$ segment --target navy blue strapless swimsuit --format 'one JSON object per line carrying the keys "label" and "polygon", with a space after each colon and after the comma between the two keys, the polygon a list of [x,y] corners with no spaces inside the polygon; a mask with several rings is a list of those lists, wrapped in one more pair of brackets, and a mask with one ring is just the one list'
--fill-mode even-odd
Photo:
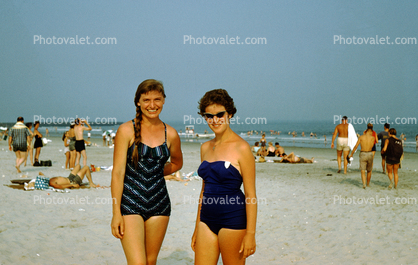
{"label": "navy blue strapless swimsuit", "polygon": [[[162,145],[152,148],[142,143],[137,148],[134,144],[128,148],[126,169],[125,171],[124,186],[121,203],[121,211],[122,215],[138,214],[143,217],[144,221],[148,220],[151,216],[170,216],[171,210],[171,205],[163,173],[165,164],[170,156],[170,152],[167,145],[167,139],[166,126],[164,123],[165,129],[165,141]],[[132,160],[133,149],[138,148],[138,167],[136,170]],[[132,120],[134,127],[135,125],[134,120]]]}
{"label": "navy blue strapless swimsuit", "polygon": [[243,182],[242,177],[238,170],[228,162],[222,161],[209,162],[203,161],[198,170],[198,174],[204,181],[204,188],[200,216],[200,220],[208,226],[213,233],[218,234],[221,228],[236,229],[246,229],[246,211],[245,196],[240,188]]}

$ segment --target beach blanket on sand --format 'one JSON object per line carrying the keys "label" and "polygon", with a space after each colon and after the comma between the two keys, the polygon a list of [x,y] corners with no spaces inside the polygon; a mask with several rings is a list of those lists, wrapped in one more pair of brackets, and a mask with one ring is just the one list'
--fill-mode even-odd
{"label": "beach blanket on sand", "polygon": [[354,128],[352,124],[349,123],[348,126],[348,145],[352,151],[355,146],[356,144],[358,139]]}

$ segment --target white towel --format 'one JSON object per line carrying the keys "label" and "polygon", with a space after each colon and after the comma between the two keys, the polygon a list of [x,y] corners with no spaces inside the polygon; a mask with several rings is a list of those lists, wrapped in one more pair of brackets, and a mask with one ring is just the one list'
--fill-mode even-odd
{"label": "white towel", "polygon": [[20,129],[27,128],[26,125],[21,122],[17,122],[12,128],[16,129]]}
{"label": "white towel", "polygon": [[358,139],[354,128],[352,124],[348,124],[348,145],[352,151],[355,146],[356,144]]}

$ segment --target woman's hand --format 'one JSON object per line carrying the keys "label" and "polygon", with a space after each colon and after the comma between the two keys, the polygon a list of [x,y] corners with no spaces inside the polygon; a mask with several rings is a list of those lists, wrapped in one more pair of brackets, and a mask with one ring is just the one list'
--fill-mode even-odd
{"label": "woman's hand", "polygon": [[113,215],[113,217],[111,223],[112,234],[117,238],[122,239],[124,232],[124,221],[122,216],[120,215]]}
{"label": "woman's hand", "polygon": [[244,237],[242,241],[241,247],[239,253],[243,253],[245,259],[246,258],[255,253],[256,249],[256,247],[255,234],[249,234],[247,233]]}

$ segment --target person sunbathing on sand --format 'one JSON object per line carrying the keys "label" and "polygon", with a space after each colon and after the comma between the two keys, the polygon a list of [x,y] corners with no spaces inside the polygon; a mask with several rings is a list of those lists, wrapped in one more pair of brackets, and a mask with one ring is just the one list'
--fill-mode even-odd
{"label": "person sunbathing on sand", "polygon": [[[91,172],[88,166],[81,168],[79,164],[71,171],[70,176],[66,177],[59,176],[50,178],[49,181],[49,185],[57,189],[76,188],[80,188],[81,183],[85,175],[89,182],[90,188],[95,188],[100,186],[93,183]],[[48,178],[38,178],[38,176],[36,181],[33,181],[32,181],[25,185],[25,190],[29,190],[34,189],[37,181],[42,181]],[[48,184],[46,182],[43,186],[43,188],[47,188]],[[39,176],[46,176],[41,172],[39,172]]]}
{"label": "person sunbathing on sand", "polygon": [[88,166],[83,166],[85,167],[81,168],[80,164],[77,164],[68,177],[62,177],[60,176],[51,178],[49,182],[49,185],[53,187],[58,189],[73,188],[79,188],[82,183],[84,176],[86,176],[89,182],[90,189],[91,188],[101,187],[99,186],[101,185],[95,185],[93,182],[90,169]]}
{"label": "person sunbathing on sand", "polygon": [[282,159],[283,160],[278,161],[278,163],[313,163],[314,161],[314,157],[313,157],[310,159],[309,159],[302,157],[297,156],[292,152],[288,155],[284,155]]}
{"label": "person sunbathing on sand", "polygon": [[176,172],[170,175],[165,175],[164,178],[166,181],[175,180],[173,181],[178,181],[182,182],[189,181],[189,179],[182,179],[180,176],[180,171],[176,171]]}

